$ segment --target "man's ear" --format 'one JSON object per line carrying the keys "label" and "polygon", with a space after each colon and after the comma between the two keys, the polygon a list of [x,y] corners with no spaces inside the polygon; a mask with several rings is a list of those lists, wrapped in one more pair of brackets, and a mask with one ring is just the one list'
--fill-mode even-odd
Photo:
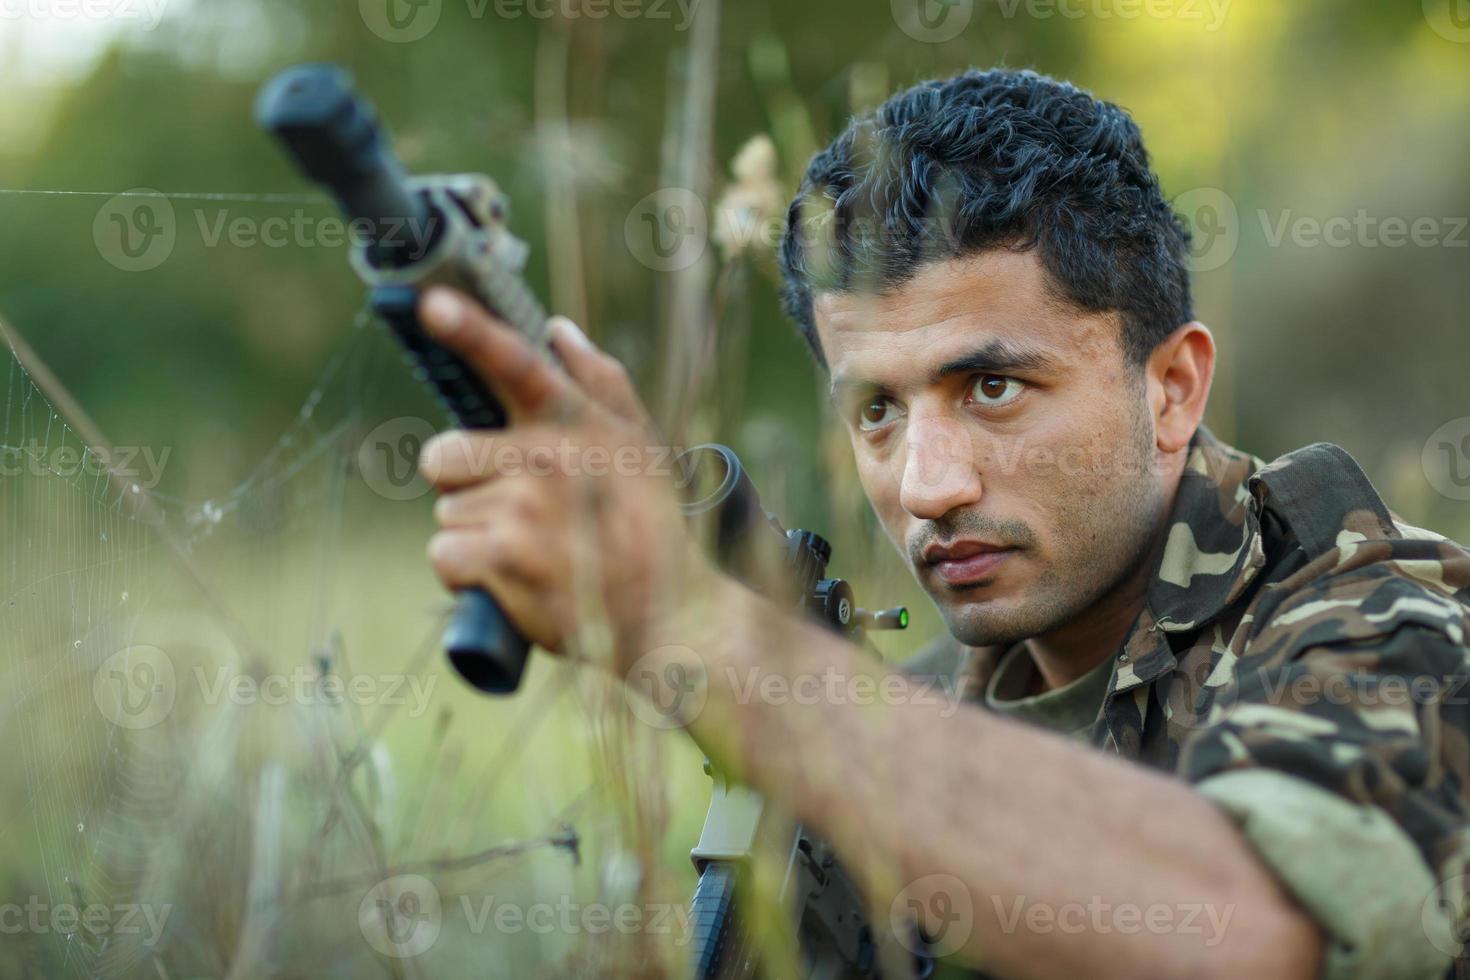
{"label": "man's ear", "polygon": [[1165,453],[1174,453],[1186,448],[1203,417],[1212,385],[1216,351],[1212,335],[1206,326],[1194,320],[1179,327],[1161,342],[1150,355],[1144,369],[1150,407],[1154,419],[1157,449]]}

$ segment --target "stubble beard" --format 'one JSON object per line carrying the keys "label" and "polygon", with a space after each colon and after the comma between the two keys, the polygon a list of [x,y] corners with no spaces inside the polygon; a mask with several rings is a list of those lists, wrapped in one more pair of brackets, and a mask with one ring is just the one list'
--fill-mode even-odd
{"label": "stubble beard", "polygon": [[1045,562],[1037,576],[1021,593],[988,600],[985,585],[956,590],[943,588],[932,595],[951,634],[968,646],[1008,645],[1046,635],[1082,619],[1116,597],[1126,597],[1128,586],[1147,571],[1144,567],[1155,555],[1159,532],[1166,517],[1161,506],[1164,495],[1156,476],[1153,428],[1141,411],[1133,420],[1129,442],[1132,470],[1121,467],[1110,489],[1099,495],[1061,493],[1057,510],[1058,535],[1053,554],[1043,557],[1028,549],[1015,555]]}

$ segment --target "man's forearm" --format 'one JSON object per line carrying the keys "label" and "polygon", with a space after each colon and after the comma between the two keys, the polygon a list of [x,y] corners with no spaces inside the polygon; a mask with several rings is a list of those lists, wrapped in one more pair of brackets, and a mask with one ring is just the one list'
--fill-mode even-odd
{"label": "man's forearm", "polygon": [[1319,930],[1285,895],[1230,821],[1203,797],[1183,783],[1042,731],[969,707],[950,713],[924,682],[893,677],[850,645],[818,627],[796,621],[745,589],[722,579],[720,598],[668,639],[695,650],[707,675],[707,702],[688,727],[706,750],[833,842],[880,910],[901,893],[922,907],[963,911],[945,891],[962,881],[974,922],[965,957],[1002,976],[1194,976],[1313,977],[1322,951]]}

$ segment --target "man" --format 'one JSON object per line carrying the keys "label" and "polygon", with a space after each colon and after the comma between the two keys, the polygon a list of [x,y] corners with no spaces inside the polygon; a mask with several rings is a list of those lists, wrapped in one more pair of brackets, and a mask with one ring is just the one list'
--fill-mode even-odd
{"label": "man", "polygon": [[[655,475],[485,472],[485,434],[446,434],[427,447],[423,467],[443,494],[430,560],[448,587],[485,586],[526,634],[549,649],[594,656],[593,623],[605,623],[615,672],[677,664],[698,670],[702,708],[684,720],[701,745],[833,842],[878,908],[911,902],[929,936],[957,935],[955,959],[1002,977],[1433,977],[1455,969],[1470,853],[1470,715],[1463,696],[1470,552],[1394,519],[1346,452],[1318,444],[1266,465],[1219,442],[1202,426],[1215,360],[1213,337],[1191,314],[1185,233],[1162,195],[1136,126],[1120,108],[1031,72],[986,71],[916,86],[858,121],[813,161],[794,203],[782,252],[788,307],[831,379],[833,404],[849,431],[861,483],[885,530],[937,605],[951,633],[914,668],[958,678],[970,707],[950,715],[915,680],[887,678],[879,705],[835,697],[813,704],[749,696],[748,677],[854,677],[879,671],[855,649],[715,573],[686,536],[666,481]],[[496,445],[610,454],[647,445],[648,419],[620,366],[564,321],[555,334],[565,373],[546,367],[509,331],[442,290],[425,298],[425,318],[507,398],[515,425]]]}

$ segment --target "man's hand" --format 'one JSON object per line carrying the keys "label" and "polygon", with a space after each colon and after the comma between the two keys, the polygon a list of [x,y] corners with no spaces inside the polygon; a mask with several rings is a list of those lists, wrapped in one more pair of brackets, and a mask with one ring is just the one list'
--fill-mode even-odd
{"label": "man's hand", "polygon": [[619,670],[638,654],[660,617],[678,611],[711,570],[690,544],[672,487],[674,450],[661,444],[622,364],[599,350],[567,319],[553,324],[553,344],[564,370],[537,353],[523,337],[458,292],[439,286],[425,293],[420,317],[438,342],[455,352],[493,389],[507,410],[511,427],[500,431],[457,431],[441,434],[426,445],[419,463],[423,476],[442,493],[434,512],[442,530],[429,542],[429,559],[442,582],[452,590],[478,586],[497,598],[509,619],[527,638],[555,652],[568,650],[581,632],[604,624],[609,627]]}

